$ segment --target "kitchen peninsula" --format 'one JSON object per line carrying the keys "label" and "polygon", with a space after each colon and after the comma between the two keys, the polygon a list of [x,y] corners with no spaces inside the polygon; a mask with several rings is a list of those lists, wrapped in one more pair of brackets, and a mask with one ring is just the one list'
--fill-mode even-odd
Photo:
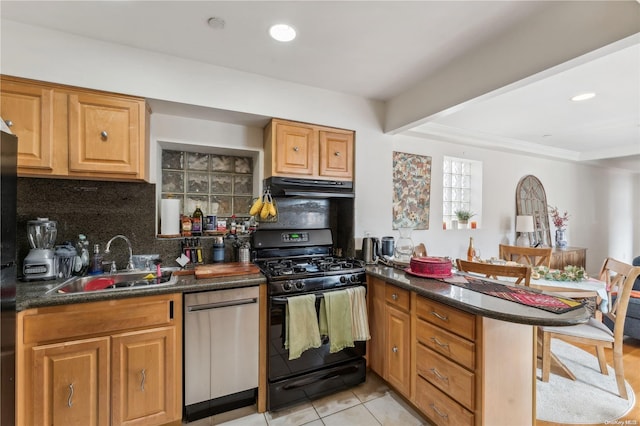
{"label": "kitchen peninsula", "polygon": [[586,322],[590,314],[584,307],[560,314],[553,313],[490,296],[437,280],[414,277],[401,270],[383,266],[367,266],[369,317],[372,335],[368,352],[370,368],[381,376],[436,424],[485,425],[535,425],[536,347],[535,325],[571,325]]}

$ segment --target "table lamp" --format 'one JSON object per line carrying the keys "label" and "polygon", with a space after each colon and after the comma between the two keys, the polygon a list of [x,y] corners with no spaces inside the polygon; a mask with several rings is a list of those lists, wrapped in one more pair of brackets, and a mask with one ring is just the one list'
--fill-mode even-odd
{"label": "table lamp", "polygon": [[529,233],[534,232],[533,216],[527,215],[517,215],[516,218],[516,232],[521,234],[516,241],[516,246],[523,246],[530,247],[531,245],[529,235]]}

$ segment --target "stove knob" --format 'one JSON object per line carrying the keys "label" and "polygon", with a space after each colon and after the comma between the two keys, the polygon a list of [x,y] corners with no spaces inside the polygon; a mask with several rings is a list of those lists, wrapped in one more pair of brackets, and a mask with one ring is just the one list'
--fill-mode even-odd
{"label": "stove knob", "polygon": [[285,282],[282,287],[283,287],[283,290],[287,292],[292,290],[292,286],[290,282]]}
{"label": "stove knob", "polygon": [[342,283],[346,283],[347,281],[347,277],[345,276],[341,276],[340,278],[340,282]]}
{"label": "stove knob", "polygon": [[357,275],[353,275],[351,276],[350,277],[350,281],[353,282],[358,282],[358,277]]}
{"label": "stove knob", "polygon": [[304,289],[304,283],[300,281],[295,283],[295,287],[297,290],[301,290]]}

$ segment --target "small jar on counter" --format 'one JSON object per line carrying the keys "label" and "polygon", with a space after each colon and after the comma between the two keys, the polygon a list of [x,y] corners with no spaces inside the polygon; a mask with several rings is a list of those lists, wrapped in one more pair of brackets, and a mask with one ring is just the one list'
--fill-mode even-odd
{"label": "small jar on counter", "polygon": [[218,236],[214,238],[212,253],[212,261],[215,263],[224,262],[225,252],[224,240],[222,236]]}

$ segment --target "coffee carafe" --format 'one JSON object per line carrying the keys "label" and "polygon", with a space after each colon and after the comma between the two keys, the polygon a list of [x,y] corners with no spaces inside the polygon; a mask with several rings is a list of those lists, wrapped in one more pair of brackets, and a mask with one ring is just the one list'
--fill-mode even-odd
{"label": "coffee carafe", "polygon": [[39,218],[27,222],[27,229],[28,239],[31,249],[28,254],[23,263],[23,275],[25,280],[44,280],[55,279],[57,276],[57,268],[54,249],[55,241],[57,234],[57,223],[46,218]]}
{"label": "coffee carafe", "polygon": [[365,237],[362,241],[362,253],[363,259],[366,264],[375,264],[378,258],[380,246],[378,238],[372,237]]}
{"label": "coffee carafe", "polygon": [[395,244],[395,240],[393,236],[385,236],[381,238],[381,255],[384,257],[390,258],[390,257],[394,256]]}

